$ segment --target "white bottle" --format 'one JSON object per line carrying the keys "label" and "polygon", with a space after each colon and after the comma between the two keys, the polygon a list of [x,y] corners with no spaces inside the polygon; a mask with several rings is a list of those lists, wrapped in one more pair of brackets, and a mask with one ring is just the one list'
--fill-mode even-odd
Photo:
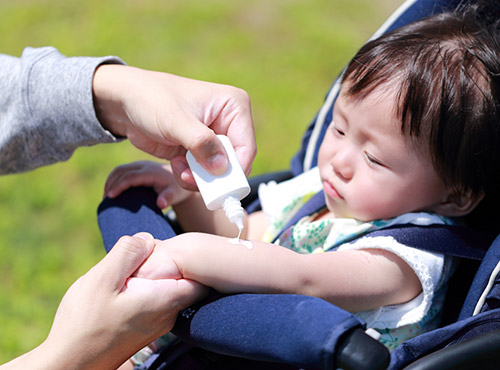
{"label": "white bottle", "polygon": [[211,211],[223,208],[229,221],[237,226],[240,232],[243,230],[243,222],[244,212],[240,200],[250,193],[250,186],[233,148],[229,138],[223,135],[217,135],[219,139],[223,144],[228,156],[229,162],[228,169],[223,175],[215,176],[206,171],[195,159],[193,155],[188,151],[186,155],[187,160],[203,200],[207,208]]}

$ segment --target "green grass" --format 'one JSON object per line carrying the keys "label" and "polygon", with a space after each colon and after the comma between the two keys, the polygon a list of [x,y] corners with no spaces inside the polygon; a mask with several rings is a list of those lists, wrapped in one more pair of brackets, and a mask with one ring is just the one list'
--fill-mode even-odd
{"label": "green grass", "polygon": [[[229,0],[143,0],[81,1],[65,0],[0,1],[0,52],[19,56],[25,46],[54,46],[67,55],[119,55],[130,65],[174,73],[193,78],[235,85],[244,88],[251,96],[259,153],[254,165],[254,174],[287,168],[291,158],[300,145],[300,137],[320,106],[325,94],[334,78],[356,50],[400,3],[395,0],[370,1],[366,0],[257,0],[253,1]],[[59,301],[70,284],[99,260],[104,254],[96,221],[96,211],[106,176],[116,165],[148,157],[135,149],[128,142],[79,149],[70,161],[39,169],[27,174],[0,177],[0,328],[0,364],[38,345],[47,334]]]}

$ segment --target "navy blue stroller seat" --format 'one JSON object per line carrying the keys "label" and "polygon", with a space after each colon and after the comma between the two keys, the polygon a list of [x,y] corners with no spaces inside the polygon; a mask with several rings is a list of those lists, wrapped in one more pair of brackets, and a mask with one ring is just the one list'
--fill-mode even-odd
{"label": "navy blue stroller seat", "polygon": [[[222,296],[216,292],[206,300],[184,311],[179,316],[173,332],[184,341],[150,359],[149,369],[193,369],[330,369],[334,368],[357,369],[445,368],[489,368],[488,361],[500,361],[500,332],[494,331],[500,328],[499,282],[500,240],[496,239],[484,256],[484,250],[492,243],[488,236],[482,237],[450,228],[437,230],[425,229],[428,238],[439,238],[438,246],[466,252],[461,271],[473,275],[479,265],[479,260],[483,259],[469,291],[471,276],[456,274],[464,281],[450,283],[452,299],[448,303],[444,327],[409,340],[389,354],[385,347],[365,333],[365,323],[353,315],[318,298],[292,295],[263,295],[245,294]],[[147,231],[162,240],[176,235],[179,231],[155,205],[156,194],[150,189],[134,187],[115,200],[104,200],[99,209],[99,223],[106,249],[111,248],[120,236],[133,234],[140,231]],[[278,174],[280,179],[296,175],[316,165],[319,144],[331,119],[333,107],[340,86],[335,82],[327,96],[325,102],[304,136],[302,147],[292,161],[291,171]],[[410,0],[405,2],[377,33],[382,33],[423,17],[455,7],[460,0]],[[422,232],[417,227],[403,228],[396,230],[379,230],[405,239],[405,243],[410,244],[412,233]],[[258,200],[246,205],[249,211],[259,208]],[[458,242],[462,247],[454,248]]]}

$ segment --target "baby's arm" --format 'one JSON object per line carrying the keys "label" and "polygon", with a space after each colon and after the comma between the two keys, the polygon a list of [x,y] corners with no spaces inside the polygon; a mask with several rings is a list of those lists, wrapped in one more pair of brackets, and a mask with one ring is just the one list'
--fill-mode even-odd
{"label": "baby's arm", "polygon": [[310,295],[322,298],[352,312],[360,311],[391,304],[397,304],[409,301],[418,295],[421,290],[420,282],[410,267],[400,258],[389,252],[378,250],[360,250],[314,254],[299,254],[285,248],[272,244],[260,242],[253,242],[253,248],[249,249],[242,245],[231,244],[228,239],[211,235],[193,233],[181,235],[158,244],[149,260],[138,271],[139,276],[148,276],[178,278],[182,277],[202,283],[224,293],[248,292],[255,293],[281,293]]}
{"label": "baby's arm", "polygon": [[235,237],[238,232],[237,227],[229,222],[222,211],[218,211],[212,212],[207,209],[199,193],[189,191],[181,187],[175,179],[173,173],[169,164],[163,164],[147,161],[140,161],[116,167],[109,175],[105,185],[105,196],[112,198],[117,196],[130,187],[145,186],[153,187],[158,195],[157,200],[157,205],[160,209],[164,209],[171,205],[174,210],[179,223],[184,231],[194,231],[203,232],[226,236]]}

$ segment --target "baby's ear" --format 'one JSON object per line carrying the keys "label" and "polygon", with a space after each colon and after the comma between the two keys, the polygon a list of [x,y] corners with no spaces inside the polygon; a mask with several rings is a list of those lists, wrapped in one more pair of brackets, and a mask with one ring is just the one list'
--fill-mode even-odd
{"label": "baby's ear", "polygon": [[470,213],[479,203],[484,197],[484,193],[474,194],[470,191],[454,191],[449,194],[447,199],[441,203],[437,205],[433,211],[438,214],[449,217],[459,217],[464,216]]}

